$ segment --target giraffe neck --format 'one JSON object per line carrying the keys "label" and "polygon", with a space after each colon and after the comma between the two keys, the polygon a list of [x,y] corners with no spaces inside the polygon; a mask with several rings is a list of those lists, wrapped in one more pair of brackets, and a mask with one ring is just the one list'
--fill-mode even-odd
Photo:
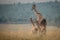
{"label": "giraffe neck", "polygon": [[33,10],[37,13],[39,12],[35,9]]}
{"label": "giraffe neck", "polygon": [[33,21],[31,17],[30,19],[30,20],[32,24],[33,29],[35,26]]}

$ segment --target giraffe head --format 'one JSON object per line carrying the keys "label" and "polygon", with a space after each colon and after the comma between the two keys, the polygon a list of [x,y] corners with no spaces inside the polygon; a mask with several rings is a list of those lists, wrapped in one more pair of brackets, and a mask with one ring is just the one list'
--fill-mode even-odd
{"label": "giraffe head", "polygon": [[32,10],[35,10],[36,6],[34,3],[32,6]]}

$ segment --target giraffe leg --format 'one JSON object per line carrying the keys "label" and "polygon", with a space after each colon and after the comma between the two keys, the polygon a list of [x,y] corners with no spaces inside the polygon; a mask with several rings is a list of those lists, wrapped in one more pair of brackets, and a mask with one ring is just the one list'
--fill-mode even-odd
{"label": "giraffe leg", "polygon": [[46,26],[42,25],[41,28],[41,33],[45,35],[46,33]]}
{"label": "giraffe leg", "polygon": [[36,23],[38,29],[38,33],[40,36],[41,30],[40,25],[37,20]]}

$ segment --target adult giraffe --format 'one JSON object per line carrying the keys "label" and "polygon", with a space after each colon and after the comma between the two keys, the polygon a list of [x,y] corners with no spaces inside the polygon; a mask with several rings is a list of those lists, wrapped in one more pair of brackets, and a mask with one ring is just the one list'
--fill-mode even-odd
{"label": "adult giraffe", "polygon": [[36,5],[34,4],[33,3],[32,9],[35,13],[35,14],[37,17],[36,22],[35,22],[37,26],[37,28],[35,28],[34,22],[33,22],[31,17],[31,22],[33,26],[33,30],[36,31],[40,30],[38,31],[41,32],[45,33],[46,31],[46,26],[47,24],[46,19],[44,19],[42,15],[41,16],[41,12],[40,14],[36,9]]}

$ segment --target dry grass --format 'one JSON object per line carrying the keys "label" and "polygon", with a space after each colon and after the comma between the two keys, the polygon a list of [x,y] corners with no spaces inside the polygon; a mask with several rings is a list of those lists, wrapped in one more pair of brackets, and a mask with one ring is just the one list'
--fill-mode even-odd
{"label": "dry grass", "polygon": [[[60,40],[60,30],[59,30],[60,28],[58,29],[58,28],[55,29],[55,28],[47,28],[47,32],[46,32],[46,35],[43,35],[41,34],[41,35],[38,35],[38,34],[32,34],[31,31],[28,30],[28,31],[0,31],[0,40]],[[48,30],[49,29],[49,30]],[[54,30],[53,30],[54,29]]]}
{"label": "dry grass", "polygon": [[60,31],[54,30],[56,31],[47,31],[46,35],[40,35],[40,36],[36,34],[33,34],[25,32],[20,32],[22,33],[18,32],[0,32],[0,40],[60,40]]}

